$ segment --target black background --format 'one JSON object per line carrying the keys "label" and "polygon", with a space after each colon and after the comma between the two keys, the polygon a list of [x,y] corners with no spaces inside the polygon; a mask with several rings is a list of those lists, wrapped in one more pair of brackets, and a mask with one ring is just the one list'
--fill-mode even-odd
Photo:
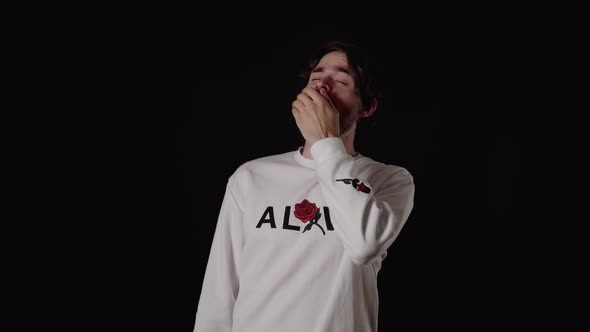
{"label": "black background", "polygon": [[[377,160],[406,167],[414,176],[416,188],[415,207],[406,226],[390,250],[379,276],[381,331],[437,329],[473,330],[581,327],[581,314],[587,310],[587,229],[585,172],[586,126],[582,111],[588,111],[588,83],[579,38],[580,21],[543,19],[522,21],[526,12],[510,12],[501,20],[473,15],[462,20],[439,18],[431,11],[403,20],[403,9],[378,18],[361,11],[355,14],[371,24],[352,23],[334,12],[320,20],[297,21],[297,12],[255,16],[218,10],[212,19],[206,11],[193,10],[190,18],[176,19],[152,8],[93,18],[80,14],[70,21],[49,20],[47,25],[14,25],[9,56],[3,93],[5,105],[2,115],[4,212],[2,235],[3,315],[13,331],[30,331],[38,328],[79,331],[191,331],[211,242],[227,178],[243,162],[261,156],[293,150],[302,143],[289,108],[299,89],[295,76],[314,44],[327,38],[356,38],[373,52],[385,85],[385,97],[378,111],[358,129],[357,150]],[[29,13],[41,17],[41,8]]]}

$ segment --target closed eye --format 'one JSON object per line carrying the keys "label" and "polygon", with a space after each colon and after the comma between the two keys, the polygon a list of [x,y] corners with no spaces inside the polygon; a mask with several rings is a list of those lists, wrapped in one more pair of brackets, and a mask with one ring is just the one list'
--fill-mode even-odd
{"label": "closed eye", "polygon": [[[335,81],[343,85],[347,85],[348,84],[342,81],[337,81],[339,80]],[[319,79],[311,79],[311,81],[319,81]]]}

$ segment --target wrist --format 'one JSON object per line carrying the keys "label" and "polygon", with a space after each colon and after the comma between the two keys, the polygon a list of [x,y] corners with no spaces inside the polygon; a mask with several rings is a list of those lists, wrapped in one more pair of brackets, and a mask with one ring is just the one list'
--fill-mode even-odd
{"label": "wrist", "polygon": [[315,141],[319,144],[312,144],[310,148],[310,153],[312,157],[317,163],[321,163],[326,160],[341,156],[347,155],[347,153],[343,142],[340,137],[329,137]]}

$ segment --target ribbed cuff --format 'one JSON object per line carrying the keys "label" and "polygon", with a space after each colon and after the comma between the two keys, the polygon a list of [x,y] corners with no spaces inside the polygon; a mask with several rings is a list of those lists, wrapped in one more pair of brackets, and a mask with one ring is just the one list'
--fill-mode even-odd
{"label": "ribbed cuff", "polygon": [[347,155],[346,149],[342,140],[340,137],[329,137],[316,141],[312,146],[310,150],[311,155],[316,164],[320,164],[325,161],[330,159],[344,155]]}

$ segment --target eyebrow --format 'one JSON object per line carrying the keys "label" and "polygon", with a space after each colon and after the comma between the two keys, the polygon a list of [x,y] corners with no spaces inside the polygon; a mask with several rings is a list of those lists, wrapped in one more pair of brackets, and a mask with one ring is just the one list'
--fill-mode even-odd
{"label": "eyebrow", "polygon": [[[342,72],[352,77],[350,71],[343,67],[339,66],[334,66],[336,67],[330,67],[332,68],[338,72]],[[313,69],[311,73],[323,72],[325,68],[323,67],[315,67],[317,68]]]}

